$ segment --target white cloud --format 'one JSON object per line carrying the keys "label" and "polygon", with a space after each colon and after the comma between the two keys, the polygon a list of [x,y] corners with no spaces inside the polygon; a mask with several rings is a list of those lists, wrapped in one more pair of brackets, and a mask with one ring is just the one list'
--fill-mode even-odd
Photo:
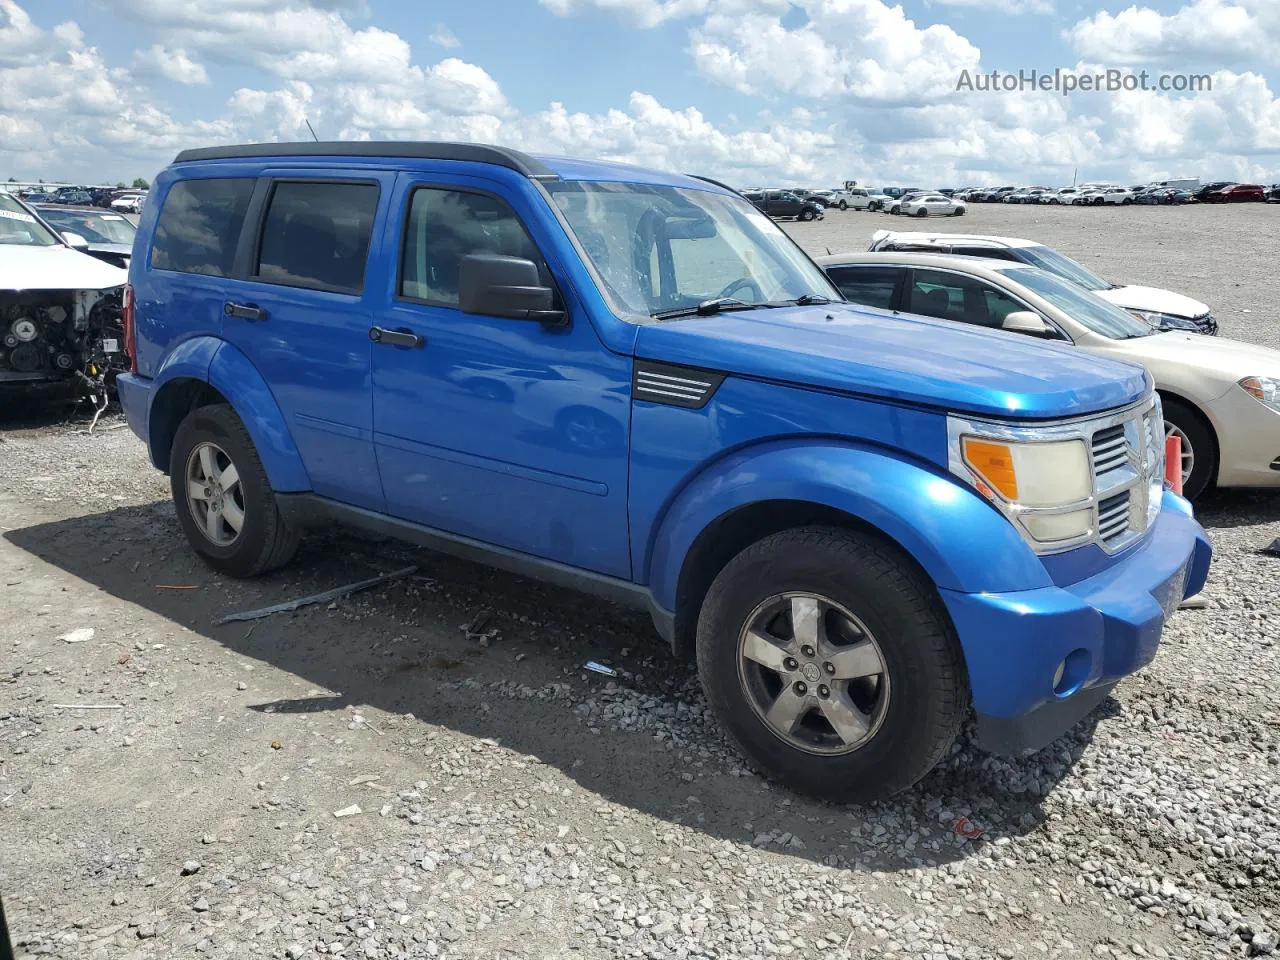
{"label": "white cloud", "polygon": [[691,33],[691,52],[701,74],[748,94],[783,94],[889,104],[929,102],[951,94],[961,70],[978,68],[980,50],[948,26],[936,24],[920,28],[898,6],[890,7],[880,0],[801,0],[808,22],[789,30],[777,14],[713,15]]}
{"label": "white cloud", "polygon": [[1254,61],[1274,65],[1280,58],[1280,0],[1195,0],[1167,16],[1150,7],[1134,5],[1116,14],[1103,11],[1076,23],[1065,36],[1083,58],[1107,64],[1183,64],[1191,62],[1225,65]]}
{"label": "white cloud", "polygon": [[193,60],[187,52],[181,49],[171,50],[160,44],[155,44],[147,50],[136,50],[133,57],[133,67],[135,72],[143,75],[152,74],[167,80],[185,85],[199,85],[208,84],[209,80],[207,72],[203,65]]}
{"label": "white cloud", "polygon": [[1021,14],[1025,13],[1040,14],[1052,13],[1054,8],[1053,0],[929,0],[930,3],[946,6],[968,7],[993,10],[999,12],[1013,14]]}
{"label": "white cloud", "polygon": [[541,4],[557,15],[566,16],[577,14],[589,9],[594,9],[626,15],[639,26],[654,27],[668,20],[686,17],[706,12],[712,0],[540,0]]}
{"label": "white cloud", "polygon": [[435,28],[430,38],[432,42],[447,49],[454,49],[460,47],[461,43],[454,33],[444,23],[437,23]]}

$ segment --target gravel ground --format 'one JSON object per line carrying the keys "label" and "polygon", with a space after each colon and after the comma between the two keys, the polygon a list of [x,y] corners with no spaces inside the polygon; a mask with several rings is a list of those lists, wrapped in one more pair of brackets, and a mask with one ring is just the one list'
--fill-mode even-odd
{"label": "gravel ground", "polygon": [[[1157,659],[1066,738],[1027,760],[994,759],[963,741],[921,787],[890,803],[849,809],[809,802],[761,779],[730,751],[706,713],[692,668],[669,658],[642,619],[585,598],[402,546],[338,534],[310,539],[292,567],[254,583],[219,579],[192,558],[140,442],[112,415],[90,437],[82,421],[11,410],[0,434],[0,819],[5,837],[0,876],[19,953],[63,958],[718,957],[821,956],[835,958],[1218,957],[1272,954],[1280,926],[1279,560],[1258,551],[1280,534],[1280,496],[1220,493],[1201,506],[1217,551],[1204,609],[1178,612]],[[1212,303],[1228,335],[1275,343],[1264,300],[1276,294],[1274,208],[1233,209],[1229,235],[1211,210],[1032,210],[976,207],[966,219],[929,225],[1043,238],[1112,278],[1169,285]],[[409,565],[415,574],[359,595],[258,621],[214,626],[214,619]],[[888,216],[834,212],[826,221],[793,227],[809,250],[860,249]],[[582,669],[592,658],[618,668],[615,680]]]}

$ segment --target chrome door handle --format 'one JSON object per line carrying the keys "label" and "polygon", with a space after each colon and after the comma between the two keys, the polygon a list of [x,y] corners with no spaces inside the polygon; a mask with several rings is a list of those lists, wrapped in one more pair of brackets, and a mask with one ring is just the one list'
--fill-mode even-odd
{"label": "chrome door handle", "polygon": [[226,316],[254,321],[264,321],[267,316],[267,310],[252,304],[241,304],[227,301],[224,305],[224,312]]}
{"label": "chrome door handle", "polygon": [[423,348],[426,342],[425,338],[406,329],[391,330],[375,326],[369,330],[369,338],[373,343],[414,348]]}

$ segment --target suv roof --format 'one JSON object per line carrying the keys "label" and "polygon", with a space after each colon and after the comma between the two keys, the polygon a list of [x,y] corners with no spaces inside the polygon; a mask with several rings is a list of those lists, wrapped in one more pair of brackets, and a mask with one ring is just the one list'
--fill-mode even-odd
{"label": "suv roof", "polygon": [[176,156],[174,164],[221,160],[302,157],[326,158],[446,160],[489,164],[512,170],[531,179],[544,180],[593,180],[646,183],[734,193],[730,188],[709,178],[687,175],[621,163],[528,154],[496,145],[438,141],[322,141],[244,144],[184,150]]}
{"label": "suv roof", "polygon": [[912,232],[901,232],[887,231],[883,235],[874,237],[872,241],[878,243],[884,241],[918,243],[968,243],[989,244],[994,247],[1014,248],[1021,247],[1042,246],[1039,243],[1021,238],[995,236],[942,233]]}

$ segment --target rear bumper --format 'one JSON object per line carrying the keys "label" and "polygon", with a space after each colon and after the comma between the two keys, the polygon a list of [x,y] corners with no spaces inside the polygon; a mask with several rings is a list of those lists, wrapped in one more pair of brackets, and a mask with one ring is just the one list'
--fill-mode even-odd
{"label": "rear bumper", "polygon": [[1182,600],[1202,590],[1211,559],[1211,545],[1183,499],[1166,492],[1163,510],[1147,538],[1102,572],[1068,587],[1050,587],[1004,594],[968,594],[940,591],[958,632],[966,656],[981,743],[998,752],[1016,754],[1037,750],[1060,736],[1097,706],[1119,679],[1140,669],[1154,658],[1165,622]]}
{"label": "rear bumper", "polygon": [[127,421],[135,434],[146,443],[149,441],[149,416],[152,396],[154,392],[154,380],[129,373],[122,373],[116,379],[117,395]]}

